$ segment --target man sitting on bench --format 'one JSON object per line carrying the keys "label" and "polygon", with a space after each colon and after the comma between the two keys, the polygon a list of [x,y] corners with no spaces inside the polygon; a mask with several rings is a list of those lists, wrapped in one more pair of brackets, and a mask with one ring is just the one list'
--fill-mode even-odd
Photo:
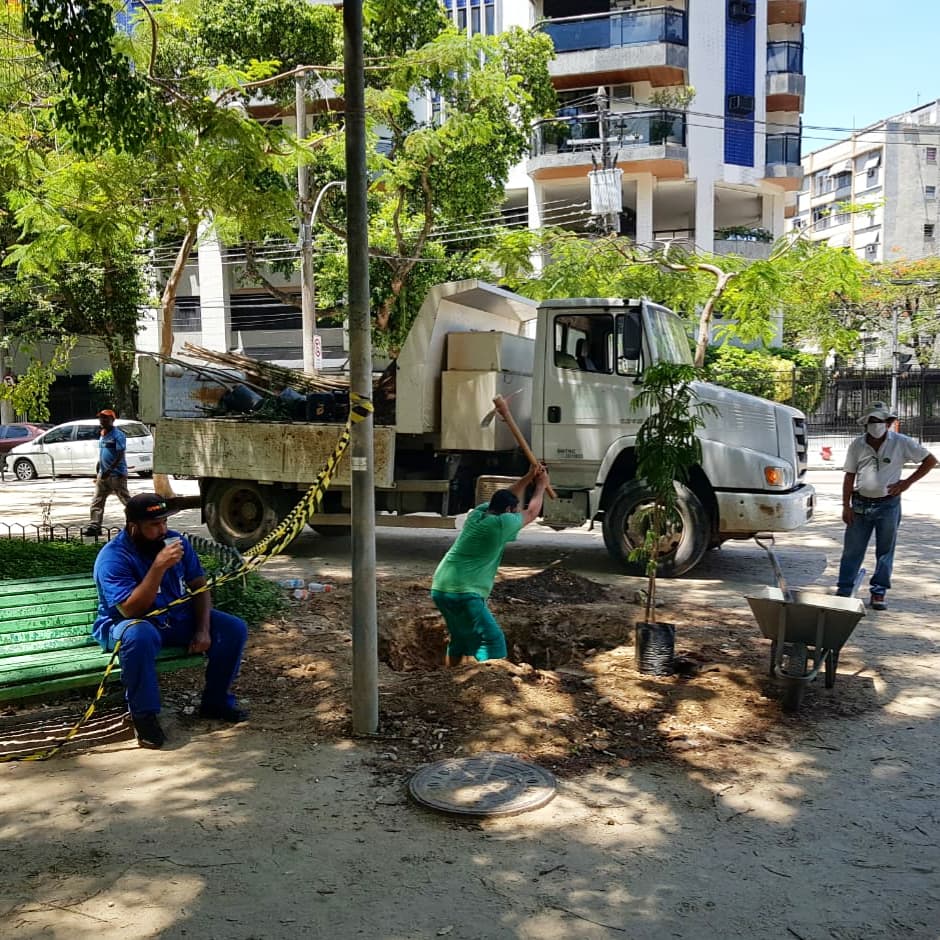
{"label": "man sitting on bench", "polygon": [[[99,551],[93,570],[100,601],[92,633],[103,648],[112,651],[120,638],[119,659],[126,698],[140,747],[161,748],[166,738],[157,717],[161,707],[156,668],[157,655],[164,646],[184,646],[192,653],[207,653],[206,681],[199,716],[231,722],[245,721],[248,713],[238,707],[229,689],[239,671],[248,628],[243,620],[212,608],[209,591],[196,594],[189,601],[169,607],[170,602],[205,585],[205,573],[191,544],[178,533],[168,530],[166,521],[171,512],[165,500],[154,492],[132,496],[125,506],[126,528]],[[152,610],[167,608],[163,613],[147,616]]]}

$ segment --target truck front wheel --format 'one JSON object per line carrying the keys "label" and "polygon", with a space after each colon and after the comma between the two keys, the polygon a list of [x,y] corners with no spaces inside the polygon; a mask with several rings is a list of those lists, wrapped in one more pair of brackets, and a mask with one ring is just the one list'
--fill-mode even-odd
{"label": "truck front wheel", "polygon": [[[610,555],[631,574],[642,575],[646,572],[643,563],[631,561],[629,555],[644,544],[652,498],[648,489],[639,481],[631,481],[618,488],[604,515],[603,528],[604,542]],[[710,529],[707,516],[701,502],[692,490],[677,481],[677,496],[678,524],[662,537],[657,575],[663,577],[677,577],[694,568],[708,548],[710,537]]]}
{"label": "truck front wheel", "polygon": [[215,480],[207,488],[205,498],[205,515],[207,528],[215,540],[243,551],[255,545],[277,527],[279,521],[276,498],[273,489],[251,481],[235,480]]}

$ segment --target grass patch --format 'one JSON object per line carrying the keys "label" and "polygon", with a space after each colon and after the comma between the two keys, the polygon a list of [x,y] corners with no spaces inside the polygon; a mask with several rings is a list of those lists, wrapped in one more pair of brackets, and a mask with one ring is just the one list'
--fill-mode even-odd
{"label": "grass patch", "polygon": [[[37,580],[58,575],[83,574],[91,576],[96,556],[104,543],[82,543],[78,541],[32,541],[17,539],[0,539],[0,580],[27,578]],[[284,592],[276,585],[253,571],[243,576],[221,585],[213,590],[213,606],[243,619],[253,628],[287,608]],[[214,557],[199,555],[208,576],[218,570],[219,564]]]}

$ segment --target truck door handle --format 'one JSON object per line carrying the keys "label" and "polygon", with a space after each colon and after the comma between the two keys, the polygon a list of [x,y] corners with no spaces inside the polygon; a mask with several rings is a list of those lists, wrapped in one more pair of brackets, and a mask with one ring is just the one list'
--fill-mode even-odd
{"label": "truck door handle", "polygon": [[560,406],[549,406],[547,410],[547,421],[550,423],[561,423],[561,410]]}

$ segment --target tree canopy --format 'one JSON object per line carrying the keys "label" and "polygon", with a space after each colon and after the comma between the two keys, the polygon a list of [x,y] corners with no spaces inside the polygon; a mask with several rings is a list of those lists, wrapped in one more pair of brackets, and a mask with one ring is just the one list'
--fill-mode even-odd
{"label": "tree canopy", "polygon": [[[697,323],[696,366],[703,367],[713,320],[718,319],[717,337],[767,343],[773,336],[775,317],[780,316],[804,341],[849,348],[854,340],[832,322],[832,309],[859,301],[866,267],[852,252],[794,236],[786,237],[773,246],[768,259],[748,260],[732,255],[713,256],[691,253],[674,244],[648,250],[616,235],[592,240],[571,232],[547,229],[540,232],[514,232],[505,234],[493,256],[504,269],[508,286],[536,299],[571,296],[647,296],[668,306]],[[537,254],[545,260],[538,270],[532,260]]]}

